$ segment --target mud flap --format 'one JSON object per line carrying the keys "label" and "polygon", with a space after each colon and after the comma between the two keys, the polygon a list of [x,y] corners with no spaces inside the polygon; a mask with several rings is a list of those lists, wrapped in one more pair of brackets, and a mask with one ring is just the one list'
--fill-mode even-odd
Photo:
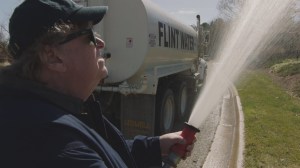
{"label": "mud flap", "polygon": [[152,95],[141,94],[137,95],[128,95],[126,96],[122,95],[121,98],[121,129],[125,136],[125,138],[132,138],[137,135],[141,135],[152,136],[154,135],[155,121],[155,95]]}

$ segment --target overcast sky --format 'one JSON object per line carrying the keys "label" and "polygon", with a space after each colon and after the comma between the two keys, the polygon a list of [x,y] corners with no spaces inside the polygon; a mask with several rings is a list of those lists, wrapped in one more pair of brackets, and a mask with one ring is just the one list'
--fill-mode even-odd
{"label": "overcast sky", "polygon": [[[218,12],[217,11],[216,7],[218,0],[151,0],[159,6],[168,13],[172,14],[173,15],[186,24],[190,25],[195,24],[196,24],[196,15],[199,14],[201,15],[201,22],[209,22],[217,17]],[[7,24],[12,12],[15,7],[23,1],[24,0],[0,0],[1,3],[0,8],[0,24],[8,25]]]}
{"label": "overcast sky", "polygon": [[168,13],[172,14],[183,22],[189,25],[196,24],[196,15],[200,14],[201,18],[201,22],[209,22],[216,18],[217,18],[218,14],[216,7],[219,0],[151,0],[159,6]]}
{"label": "overcast sky", "polygon": [[8,21],[14,8],[19,4],[21,4],[19,3],[23,1],[21,0],[0,0],[1,3],[0,8],[0,24],[3,24],[7,25],[8,23]]}

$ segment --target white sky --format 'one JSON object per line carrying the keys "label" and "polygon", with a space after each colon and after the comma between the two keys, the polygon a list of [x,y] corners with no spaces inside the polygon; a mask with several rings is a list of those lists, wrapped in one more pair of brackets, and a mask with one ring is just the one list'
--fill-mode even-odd
{"label": "white sky", "polygon": [[[159,6],[168,13],[175,16],[178,19],[184,23],[189,25],[196,24],[196,14],[200,14],[201,18],[201,22],[209,22],[216,18],[218,14],[216,7],[218,0],[151,0]],[[1,5],[0,6],[0,24],[7,26],[9,21],[9,19],[14,8],[24,0],[0,0]]]}
{"label": "white sky", "polygon": [[196,24],[196,15],[200,14],[201,18],[201,22],[209,22],[218,17],[218,12],[216,8],[219,0],[151,0],[159,6],[168,13],[175,16],[178,19],[185,23],[189,25]]}
{"label": "white sky", "polygon": [[1,5],[0,6],[0,24],[1,24],[7,25],[9,21],[8,21],[11,15],[13,10],[16,6],[22,2],[22,0],[0,0]]}

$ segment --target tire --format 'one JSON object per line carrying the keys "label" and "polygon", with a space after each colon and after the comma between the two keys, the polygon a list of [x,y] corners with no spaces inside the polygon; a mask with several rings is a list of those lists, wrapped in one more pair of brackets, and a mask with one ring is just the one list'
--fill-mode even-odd
{"label": "tire", "polygon": [[166,133],[171,132],[173,128],[175,120],[175,103],[174,94],[172,90],[171,89],[167,89],[162,95],[158,95],[156,113],[156,134],[159,135]]}
{"label": "tire", "polygon": [[177,119],[182,120],[183,120],[187,117],[188,113],[188,90],[187,83],[183,81],[184,82],[179,82],[179,83],[175,88],[174,93],[175,91],[175,95],[176,111]]}

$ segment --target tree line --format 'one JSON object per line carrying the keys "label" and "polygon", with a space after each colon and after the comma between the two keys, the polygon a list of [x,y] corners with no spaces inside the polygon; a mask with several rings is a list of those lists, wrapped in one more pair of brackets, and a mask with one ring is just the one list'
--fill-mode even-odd
{"label": "tree line", "polygon": [[3,25],[0,25],[0,63],[5,62],[7,62],[9,59],[8,54],[6,49],[7,45],[8,42],[6,37],[5,36],[5,32],[7,32],[7,31]]}
{"label": "tree line", "polygon": [[[269,42],[269,45],[262,53],[266,59],[262,61],[275,60],[279,60],[287,58],[299,58],[300,54],[300,19],[298,5],[300,1],[299,0],[295,0],[293,4],[288,11],[288,14],[283,16],[284,23],[282,23],[283,31],[278,35],[273,40]],[[209,23],[204,23],[206,28],[210,33],[210,41],[208,45],[208,55],[213,58],[217,56],[218,49],[223,41],[227,31],[229,27],[233,20],[237,17],[239,13],[246,1],[247,0],[220,0],[218,3],[217,8],[219,12],[219,17]]]}

